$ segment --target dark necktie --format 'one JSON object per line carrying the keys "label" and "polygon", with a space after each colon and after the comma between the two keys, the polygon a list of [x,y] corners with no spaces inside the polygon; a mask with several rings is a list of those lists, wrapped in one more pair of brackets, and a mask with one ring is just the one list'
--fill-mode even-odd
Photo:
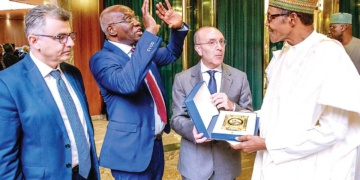
{"label": "dark necktie", "polygon": [[217,92],[217,90],[216,81],[214,76],[217,71],[213,70],[208,70],[207,73],[209,73],[210,77],[208,85],[208,88],[210,92],[210,94],[213,94]]}
{"label": "dark necktie", "polygon": [[157,110],[161,120],[166,124],[167,124],[167,116],[166,109],[163,97],[162,98],[161,92],[157,84],[150,71],[146,74],[146,77],[147,83],[154,100],[157,107]]}
{"label": "dark necktie", "polygon": [[62,101],[68,117],[71,128],[73,132],[78,152],[79,166],[79,173],[82,177],[87,178],[90,171],[91,166],[90,153],[89,147],[87,141],[84,130],[77,112],[75,104],[64,82],[61,78],[59,70],[55,70],[51,72],[50,71],[50,75],[54,77],[56,79],[57,83],[57,87]]}

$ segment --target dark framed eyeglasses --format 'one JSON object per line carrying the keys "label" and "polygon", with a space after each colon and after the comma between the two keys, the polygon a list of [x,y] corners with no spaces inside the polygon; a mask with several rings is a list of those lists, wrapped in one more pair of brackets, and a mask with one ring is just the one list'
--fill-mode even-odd
{"label": "dark framed eyeglasses", "polygon": [[72,32],[68,34],[62,34],[54,36],[50,35],[36,34],[34,34],[34,36],[38,36],[47,37],[51,38],[56,39],[62,44],[66,44],[68,40],[69,36],[74,42],[76,38],[76,32]]}
{"label": "dark framed eyeglasses", "polygon": [[267,14],[267,19],[269,22],[277,17],[282,16],[286,16],[290,14],[286,13],[283,13],[281,14]]}
{"label": "dark framed eyeglasses", "polygon": [[218,40],[220,41],[213,40],[209,40],[211,41],[204,43],[199,43],[194,45],[208,45],[213,48],[215,48],[217,45],[218,44],[222,47],[224,47],[226,45],[227,41],[225,40]]}
{"label": "dark framed eyeglasses", "polygon": [[139,22],[139,16],[135,16],[131,17],[127,17],[121,21],[108,24],[108,26],[110,26],[114,24],[123,23],[130,23],[128,24]]}

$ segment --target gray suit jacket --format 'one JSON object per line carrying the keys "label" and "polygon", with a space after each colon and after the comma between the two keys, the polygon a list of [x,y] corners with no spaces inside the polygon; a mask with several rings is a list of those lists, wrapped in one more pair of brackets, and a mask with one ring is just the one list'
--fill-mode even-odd
{"label": "gray suit jacket", "polygon": [[[180,73],[176,74],[172,92],[173,102],[172,106],[173,114],[171,122],[172,129],[177,133],[182,136],[178,166],[178,171],[184,176],[190,179],[197,180],[209,179],[214,172],[214,179],[231,180],[235,179],[241,173],[240,150],[233,150],[227,142],[214,140],[206,143],[196,144],[192,132],[194,125],[190,118],[184,103],[185,98],[190,92],[196,83],[203,81],[201,70],[200,61],[198,64],[187,70]],[[236,106],[236,111],[243,109],[252,110],[252,98],[246,74],[236,69],[225,64],[222,64],[222,81],[220,91],[226,93],[228,97]]]}

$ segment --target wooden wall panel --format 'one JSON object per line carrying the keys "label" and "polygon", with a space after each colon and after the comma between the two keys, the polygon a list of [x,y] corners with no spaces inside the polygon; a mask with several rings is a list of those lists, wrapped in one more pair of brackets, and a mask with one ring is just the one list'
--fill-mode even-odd
{"label": "wooden wall panel", "polygon": [[91,115],[98,115],[101,113],[101,109],[102,99],[100,94],[99,89],[91,73],[89,67],[89,61],[92,55],[101,49],[103,42],[103,34],[100,27],[99,22],[99,16],[102,9],[102,1],[84,0],[78,0],[76,1],[71,1],[71,7],[73,31],[77,33],[77,38],[75,42],[74,53],[74,65],[79,68],[82,74],[84,81],[88,102],[89,102],[90,112]]}
{"label": "wooden wall panel", "polygon": [[7,43],[14,43],[16,47],[21,47],[24,45],[28,45],[27,39],[26,39],[24,31],[24,20],[5,20],[1,19],[0,22],[0,28],[1,26],[0,35],[0,44]]}

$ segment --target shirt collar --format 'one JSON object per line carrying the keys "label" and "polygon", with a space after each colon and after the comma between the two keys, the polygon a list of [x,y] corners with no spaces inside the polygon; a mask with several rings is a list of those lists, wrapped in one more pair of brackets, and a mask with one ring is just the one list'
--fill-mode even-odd
{"label": "shirt collar", "polygon": [[308,37],[301,42],[293,46],[292,46],[288,44],[287,45],[291,47],[289,48],[292,48],[295,52],[303,49],[309,49],[306,47],[312,47],[312,46],[316,40],[316,34],[317,34],[315,30],[308,36]]}
{"label": "shirt collar", "polygon": [[[54,70],[53,68],[52,70],[52,68],[41,61],[32,54],[32,52],[30,52],[30,56],[33,61],[38,68],[43,78],[44,78],[49,75],[50,72]],[[58,65],[56,69],[57,69],[61,72],[62,72]]]}
{"label": "shirt collar", "polygon": [[221,64],[217,67],[213,69],[209,69],[209,68],[205,66],[202,60],[200,60],[201,72],[204,73],[209,70],[216,70],[216,71],[221,73],[222,71],[222,64]]}
{"label": "shirt collar", "polygon": [[121,49],[121,50],[127,54],[129,54],[131,52],[132,46],[131,46],[124,44],[112,41],[109,40],[109,42]]}

